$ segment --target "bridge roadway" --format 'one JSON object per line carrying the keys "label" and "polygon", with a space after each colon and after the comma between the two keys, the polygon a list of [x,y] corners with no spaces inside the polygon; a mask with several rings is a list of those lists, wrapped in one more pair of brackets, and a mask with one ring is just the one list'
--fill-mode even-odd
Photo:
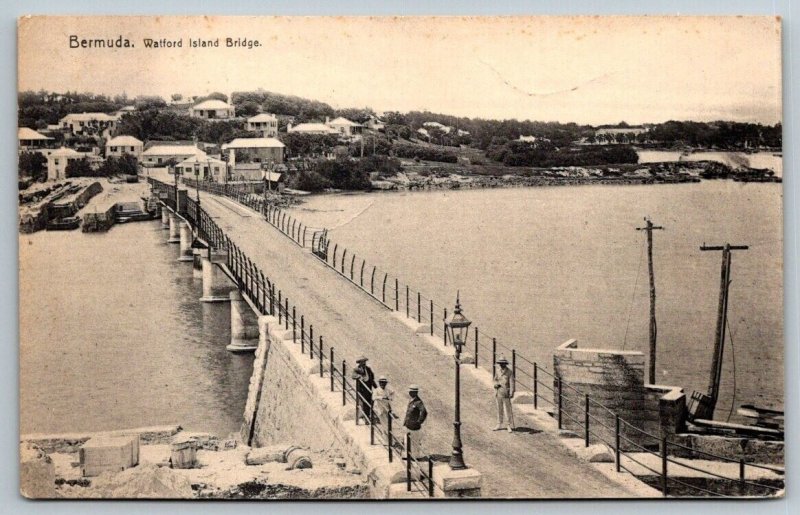
{"label": "bridge roadway", "polygon": [[[408,385],[417,383],[429,412],[424,449],[433,454],[450,454],[453,429],[454,366],[452,358],[441,354],[395,317],[384,307],[319,261],[307,250],[302,249],[267,223],[260,214],[223,197],[201,193],[201,205],[234,242],[267,274],[314,327],[316,334],[325,337],[327,346],[334,342],[337,361],[347,359],[349,366],[359,354],[365,354],[377,377],[385,374],[395,390],[394,410],[402,417],[405,412]],[[519,420],[517,432],[493,431],[496,421],[493,393],[469,373],[462,373],[462,436],[466,461],[483,473],[483,496],[501,498],[636,497],[636,493],[610,479],[570,453],[553,434],[542,431]]]}

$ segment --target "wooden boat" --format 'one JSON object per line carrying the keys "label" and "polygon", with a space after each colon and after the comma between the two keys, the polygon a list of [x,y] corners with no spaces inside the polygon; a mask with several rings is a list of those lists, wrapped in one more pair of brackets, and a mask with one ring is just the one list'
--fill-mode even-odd
{"label": "wooden boat", "polygon": [[46,225],[46,230],[73,230],[78,228],[81,222],[80,218],[76,217],[66,217],[49,221]]}

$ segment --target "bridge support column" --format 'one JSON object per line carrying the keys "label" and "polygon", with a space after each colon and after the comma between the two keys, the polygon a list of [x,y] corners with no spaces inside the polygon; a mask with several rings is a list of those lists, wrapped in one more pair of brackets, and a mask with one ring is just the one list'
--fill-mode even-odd
{"label": "bridge support column", "polygon": [[201,257],[202,276],[203,284],[203,295],[199,300],[202,302],[226,302],[230,301],[229,292],[236,288],[216,263],[225,263],[227,259],[227,252],[223,251],[212,251],[210,258],[206,256]]}
{"label": "bridge support column", "polygon": [[161,209],[161,219],[162,229],[167,230],[169,229],[169,213],[170,213],[166,206],[162,205],[160,209]]}
{"label": "bridge support column", "polygon": [[193,235],[191,227],[187,222],[180,222],[179,231],[180,254],[177,261],[186,262],[193,261],[193,251],[192,247]]}
{"label": "bridge support column", "polygon": [[231,312],[231,340],[226,349],[232,352],[248,352],[253,351],[258,347],[259,330],[257,317],[243,297],[237,288],[229,293]]}
{"label": "bridge support column", "polygon": [[208,251],[206,249],[194,248],[192,252],[193,268],[193,278],[202,278],[202,263],[203,253]]}
{"label": "bridge support column", "polygon": [[179,217],[173,213],[169,213],[169,234],[168,243],[180,243]]}

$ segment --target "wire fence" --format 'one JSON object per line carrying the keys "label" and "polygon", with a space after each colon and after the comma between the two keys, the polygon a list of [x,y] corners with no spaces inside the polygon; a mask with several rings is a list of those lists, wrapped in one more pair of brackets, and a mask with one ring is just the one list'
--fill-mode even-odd
{"label": "wire fence", "polygon": [[[494,373],[499,351],[510,354],[516,392],[529,393],[535,410],[543,403],[551,407],[560,430],[569,422],[581,431],[586,448],[593,442],[604,444],[613,451],[617,473],[623,470],[638,476],[651,474],[659,477],[661,493],[668,497],[672,484],[706,496],[726,497],[732,486],[739,492],[775,493],[783,488],[764,481],[747,479],[746,468],[767,470],[777,474],[784,474],[780,469],[713,454],[672,442],[664,435],[655,435],[624,419],[614,410],[591,398],[589,394],[567,383],[554,373],[518,353],[515,348],[503,345],[498,338],[475,326],[472,342],[467,342],[475,368],[482,367]],[[300,225],[280,209],[261,204],[243,191],[224,192],[226,196],[265,214],[268,222],[302,246],[309,246],[316,257],[392,311],[405,313],[406,318],[416,321],[432,336],[440,336],[445,347],[449,344],[446,328],[448,309],[388,273],[328,239],[327,230],[315,229],[308,235],[298,236]],[[356,405],[356,424],[367,400],[358,398],[356,384],[347,378],[347,363],[343,360],[339,366],[334,361],[334,346],[328,341],[329,356],[325,356],[325,342],[320,334],[315,344],[314,328],[302,314],[298,317],[296,308],[283,293],[223,232],[193,200],[185,199],[186,216],[210,245],[228,250],[228,266],[237,281],[237,286],[253,300],[261,312],[277,317],[286,330],[292,329],[293,341],[299,343],[302,353],[319,362],[319,377],[329,376],[331,391],[341,390],[343,406],[350,400]],[[371,444],[377,442],[387,448],[389,462],[394,460],[393,449],[406,454],[409,491],[414,473],[433,496],[432,462],[429,457],[427,465],[412,456],[406,442],[400,441],[391,429],[391,421],[386,429],[365,417],[370,426]],[[695,465],[690,465],[669,455],[670,448],[693,452],[719,462],[738,464],[738,475],[734,477]],[[716,481],[706,488],[669,476],[676,471],[692,470]],[[164,192],[176,202],[174,187],[149,178],[163,201]],[[661,466],[656,469],[645,463],[644,454],[657,457]],[[216,194],[222,185],[210,183],[200,186]],[[371,400],[368,411],[373,414]]]}

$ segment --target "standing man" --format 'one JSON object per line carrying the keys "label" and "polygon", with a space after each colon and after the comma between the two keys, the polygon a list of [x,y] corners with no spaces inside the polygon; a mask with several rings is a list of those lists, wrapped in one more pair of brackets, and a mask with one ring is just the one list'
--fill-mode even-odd
{"label": "standing man", "polygon": [[385,376],[381,376],[378,381],[378,387],[374,392],[374,404],[375,414],[379,423],[384,425],[384,428],[388,427],[388,417],[390,416],[391,408],[391,402],[394,397],[394,390],[388,386],[388,381]]}
{"label": "standing man", "polygon": [[406,428],[411,440],[411,447],[408,451],[412,457],[418,459],[422,457],[422,444],[424,437],[422,429],[424,423],[427,417],[427,411],[422,400],[419,396],[419,387],[412,384],[409,388],[409,395],[411,398],[408,405],[404,422]]}
{"label": "standing man", "polygon": [[494,385],[497,408],[497,425],[494,430],[501,430],[504,422],[504,410],[508,423],[506,427],[509,433],[513,432],[514,428],[514,421],[511,400],[514,395],[515,381],[513,373],[508,367],[508,360],[502,356],[496,361],[500,368],[495,372],[494,379]]}
{"label": "standing man", "polygon": [[366,363],[369,360],[363,355],[356,360],[357,364],[352,373],[352,379],[356,380],[357,401],[361,412],[368,423],[371,424],[373,419],[371,406],[372,404],[372,389],[377,386],[374,380],[374,374],[372,370]]}

